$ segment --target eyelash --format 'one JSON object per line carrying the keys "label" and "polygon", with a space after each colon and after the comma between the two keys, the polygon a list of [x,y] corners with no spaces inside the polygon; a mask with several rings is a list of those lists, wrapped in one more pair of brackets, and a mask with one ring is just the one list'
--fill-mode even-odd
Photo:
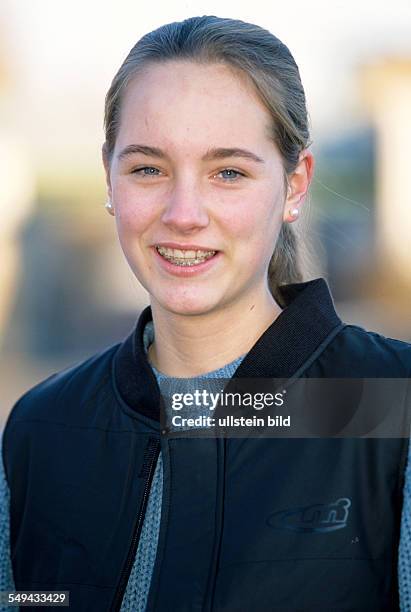
{"label": "eyelash", "polygon": [[[239,171],[232,168],[225,168],[217,173],[215,176],[224,172],[235,173],[235,178],[227,177],[220,179],[225,182],[235,182],[241,177],[245,177],[245,174]],[[146,173],[145,170],[154,170],[158,171],[158,169],[154,167],[147,166],[145,167],[137,168],[131,172],[140,176],[157,176],[159,175],[151,172]]]}

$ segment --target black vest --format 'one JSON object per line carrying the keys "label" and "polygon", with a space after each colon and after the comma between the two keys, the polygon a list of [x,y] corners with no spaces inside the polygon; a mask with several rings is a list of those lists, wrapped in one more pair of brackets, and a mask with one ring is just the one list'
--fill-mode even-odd
{"label": "black vest", "polygon": [[[398,610],[397,560],[402,502],[403,473],[408,449],[407,439],[230,439],[195,439],[163,432],[159,422],[160,400],[157,384],[145,355],[141,334],[152,313],[145,309],[134,332],[122,343],[71,369],[48,379],[21,398],[10,415],[4,436],[4,461],[11,492],[11,552],[17,590],[69,590],[71,611],[119,610],[138,543],[155,465],[160,449],[165,467],[159,541],[147,609],[158,612],[341,611],[371,612]],[[411,346],[342,324],[335,312],[325,281],[319,280],[283,288],[288,307],[256,343],[234,375],[243,378],[409,377],[411,370]]]}

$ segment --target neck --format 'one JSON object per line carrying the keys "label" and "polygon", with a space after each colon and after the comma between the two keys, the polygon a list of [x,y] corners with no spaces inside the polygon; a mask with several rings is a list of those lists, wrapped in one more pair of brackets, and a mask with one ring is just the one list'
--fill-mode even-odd
{"label": "neck", "polygon": [[169,312],[153,301],[152,310],[155,333],[155,339],[149,350],[148,356],[150,361],[160,372],[172,377],[187,377],[200,375],[222,367],[248,352],[262,334],[281,313],[281,309],[267,290],[262,299],[250,299],[245,303],[225,306],[224,310],[218,310],[202,315],[183,315]]}

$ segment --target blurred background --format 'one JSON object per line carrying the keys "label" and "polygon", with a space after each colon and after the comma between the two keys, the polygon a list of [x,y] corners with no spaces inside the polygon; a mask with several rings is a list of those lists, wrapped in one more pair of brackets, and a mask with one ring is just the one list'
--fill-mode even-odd
{"label": "blurred background", "polygon": [[333,291],[341,318],[393,337],[411,340],[411,155],[411,3],[407,0],[392,0],[389,4],[374,0],[325,1],[268,3],[264,1],[158,0],[150,11],[150,5],[129,0],[105,1],[2,0],[0,11],[0,427],[19,395],[46,376],[123,338],[131,329],[140,311],[149,301],[128,268],[116,238],[114,220],[104,211],[105,185],[100,153],[103,136],[103,109],[105,92],[123,59],[140,36],[162,24],[202,13],[248,20],[269,29],[289,46],[298,64],[307,95],[317,167],[309,206],[299,227],[311,245],[305,257],[308,278],[325,274]]}

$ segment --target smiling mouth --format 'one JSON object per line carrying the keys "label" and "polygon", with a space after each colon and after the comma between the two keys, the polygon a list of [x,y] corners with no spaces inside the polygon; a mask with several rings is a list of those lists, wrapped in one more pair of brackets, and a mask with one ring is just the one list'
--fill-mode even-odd
{"label": "smiling mouth", "polygon": [[202,263],[213,257],[217,252],[213,250],[208,251],[204,250],[183,250],[164,247],[160,246],[156,246],[156,250],[163,258],[172,263],[179,266],[194,266]]}

